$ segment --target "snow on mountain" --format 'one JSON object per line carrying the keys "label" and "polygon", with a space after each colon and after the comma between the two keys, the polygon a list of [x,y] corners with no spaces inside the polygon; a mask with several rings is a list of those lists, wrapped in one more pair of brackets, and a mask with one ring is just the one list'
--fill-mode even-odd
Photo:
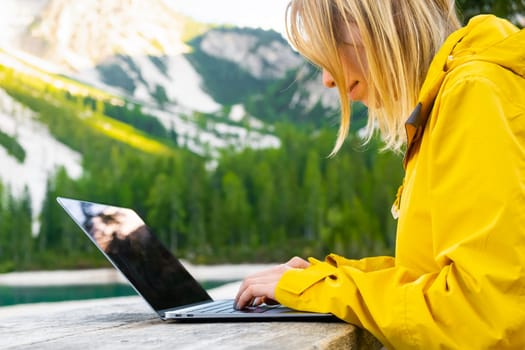
{"label": "snow on mountain", "polygon": [[[150,85],[163,86],[170,101],[174,101],[177,104],[185,106],[190,109],[205,112],[213,112],[218,110],[221,106],[216,102],[206,93],[202,89],[203,84],[202,79],[199,75],[187,60],[185,56],[179,55],[168,60],[167,65],[167,70],[165,76],[158,74],[158,80],[150,82]],[[153,80],[153,70],[151,70],[152,74],[147,76]]]}
{"label": "snow on mountain", "polygon": [[12,99],[5,91],[0,89],[0,131],[15,138],[25,151],[26,155],[24,162],[20,163],[17,159],[8,154],[4,148],[0,146],[0,178],[2,183],[10,187],[13,194],[17,197],[22,194],[26,185],[31,195],[32,205],[34,215],[33,232],[38,232],[38,222],[37,218],[41,210],[45,194],[48,177],[54,173],[58,167],[64,167],[71,178],[81,177],[82,171],[81,163],[82,159],[81,155],[56,140],[49,132],[46,126],[35,120],[35,113]]}
{"label": "snow on mountain", "polygon": [[[191,117],[195,111],[206,113],[216,113],[221,110],[222,106],[213,100],[210,95],[204,92],[202,79],[184,55],[179,55],[172,57],[156,57],[154,62],[151,57],[115,57],[108,64],[108,69],[122,68],[131,79],[133,88],[131,92],[120,87],[119,94],[130,96],[135,100],[141,102],[145,113],[156,117],[167,130],[173,129],[177,133],[179,145],[197,154],[204,155],[217,156],[219,148],[233,147],[234,149],[280,147],[280,141],[274,135],[261,131],[266,126],[254,117],[247,114],[242,105],[232,107],[229,119],[223,122],[217,121],[208,121],[205,128]],[[158,87],[162,88],[170,102],[164,106],[160,107],[151,95]],[[92,79],[99,82],[106,79],[103,75],[105,69],[98,69],[81,76],[81,80]],[[242,127],[231,125],[230,120],[239,123],[245,119],[251,130]],[[106,86],[105,89],[115,89],[115,86]]]}
{"label": "snow on mountain", "polygon": [[241,150],[245,148],[278,148],[281,144],[280,140],[276,136],[260,131],[265,126],[260,121],[247,115],[242,106],[238,105],[233,109],[228,116],[230,120],[238,121],[246,118],[251,129],[234,125],[230,125],[229,123],[209,120],[204,128],[182,114],[150,107],[145,107],[144,111],[157,117],[166,128],[173,128],[177,132],[179,145],[188,149],[196,154],[212,156],[214,159],[218,154],[218,150],[222,148],[233,147],[234,149]]}
{"label": "snow on mountain", "polygon": [[211,30],[204,34],[200,43],[200,47],[206,54],[235,63],[258,79],[271,79],[282,78],[288,70],[296,68],[305,61],[292,51],[288,44],[283,40],[274,40],[262,46],[260,37],[236,31],[229,31]]}
{"label": "snow on mountain", "polygon": [[21,43],[22,48],[34,54],[67,67],[72,71],[78,71],[95,65],[105,59],[123,53],[130,56],[141,55],[176,55],[188,50],[182,39],[184,24],[183,16],[174,12],[162,0],[84,0],[80,1],[58,0],[49,0],[43,10],[28,27]]}
{"label": "snow on mountain", "polygon": [[[116,56],[91,69],[80,72],[74,75],[76,78],[107,90],[116,91],[120,94],[149,105],[158,104],[154,97],[157,89],[161,88],[169,101],[184,110],[190,111],[215,112],[222,107],[203,91],[202,79],[192,66],[182,54],[171,57],[165,56],[159,57],[137,56],[139,57]],[[111,75],[120,70],[126,77],[125,81],[120,83]]]}
{"label": "snow on mountain", "polygon": [[0,45],[4,47],[13,45],[18,36],[25,31],[28,26],[32,23],[34,19],[42,10],[49,0],[2,0],[2,10],[0,13],[0,23],[1,27],[0,34]]}
{"label": "snow on mountain", "polygon": [[311,73],[308,69],[300,69],[297,75],[297,80],[301,82],[301,89],[298,89],[293,96],[290,102],[290,106],[301,106],[303,109],[310,110],[319,102],[324,106],[330,109],[335,110],[339,107],[339,97],[336,89],[327,89],[323,84],[321,74],[317,74],[316,79],[308,78]]}

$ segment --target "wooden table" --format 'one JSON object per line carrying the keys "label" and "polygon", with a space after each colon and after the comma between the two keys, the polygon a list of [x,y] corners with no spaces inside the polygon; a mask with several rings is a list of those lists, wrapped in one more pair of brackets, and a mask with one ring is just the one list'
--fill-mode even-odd
{"label": "wooden table", "polygon": [[381,349],[379,342],[367,332],[345,323],[271,322],[187,324],[161,321],[141,297],[126,297],[80,301],[19,305],[0,308],[0,349],[112,349],[157,349],[170,348],[186,350],[281,349]]}

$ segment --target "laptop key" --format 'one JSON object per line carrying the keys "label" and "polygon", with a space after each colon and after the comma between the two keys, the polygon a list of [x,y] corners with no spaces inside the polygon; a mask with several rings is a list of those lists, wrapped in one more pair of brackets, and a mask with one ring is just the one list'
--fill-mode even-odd
{"label": "laptop key", "polygon": [[268,311],[269,307],[259,306],[250,306],[246,307],[241,310],[235,310],[231,302],[221,303],[210,305],[204,306],[200,308],[192,310],[193,313],[198,314],[208,314],[212,313],[216,314],[221,313],[263,313]]}

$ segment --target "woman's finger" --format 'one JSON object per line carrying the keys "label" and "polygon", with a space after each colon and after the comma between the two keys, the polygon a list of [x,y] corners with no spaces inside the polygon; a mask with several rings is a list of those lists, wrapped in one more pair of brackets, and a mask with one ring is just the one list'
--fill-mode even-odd
{"label": "woman's finger", "polygon": [[269,269],[252,274],[245,278],[241,284],[235,299],[238,300],[240,296],[249,285],[256,284],[271,282],[275,281],[277,275],[279,278],[284,272],[289,267],[284,264],[280,264]]}
{"label": "woman's finger", "polygon": [[255,298],[259,298],[264,297],[274,298],[273,294],[273,290],[275,289],[276,284],[269,283],[271,284],[254,284],[250,285],[244,290],[236,301],[235,308],[239,310],[250,304]]}
{"label": "woman's finger", "polygon": [[307,268],[310,264],[305,260],[298,257],[294,257],[287,262],[287,263],[275,266],[269,269],[252,274],[243,280],[235,298],[235,308],[240,309],[250,304],[260,305],[266,299],[274,303],[274,292],[279,280],[285,271],[294,268]]}

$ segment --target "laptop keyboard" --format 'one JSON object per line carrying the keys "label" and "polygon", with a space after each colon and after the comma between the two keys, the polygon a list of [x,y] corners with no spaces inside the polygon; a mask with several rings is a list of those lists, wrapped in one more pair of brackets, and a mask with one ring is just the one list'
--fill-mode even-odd
{"label": "laptop keyboard", "polygon": [[205,305],[192,311],[193,314],[207,314],[236,313],[262,313],[268,311],[269,307],[259,306],[246,307],[241,310],[235,310],[233,306],[233,302],[227,300],[219,302],[215,303],[211,303],[210,305]]}

